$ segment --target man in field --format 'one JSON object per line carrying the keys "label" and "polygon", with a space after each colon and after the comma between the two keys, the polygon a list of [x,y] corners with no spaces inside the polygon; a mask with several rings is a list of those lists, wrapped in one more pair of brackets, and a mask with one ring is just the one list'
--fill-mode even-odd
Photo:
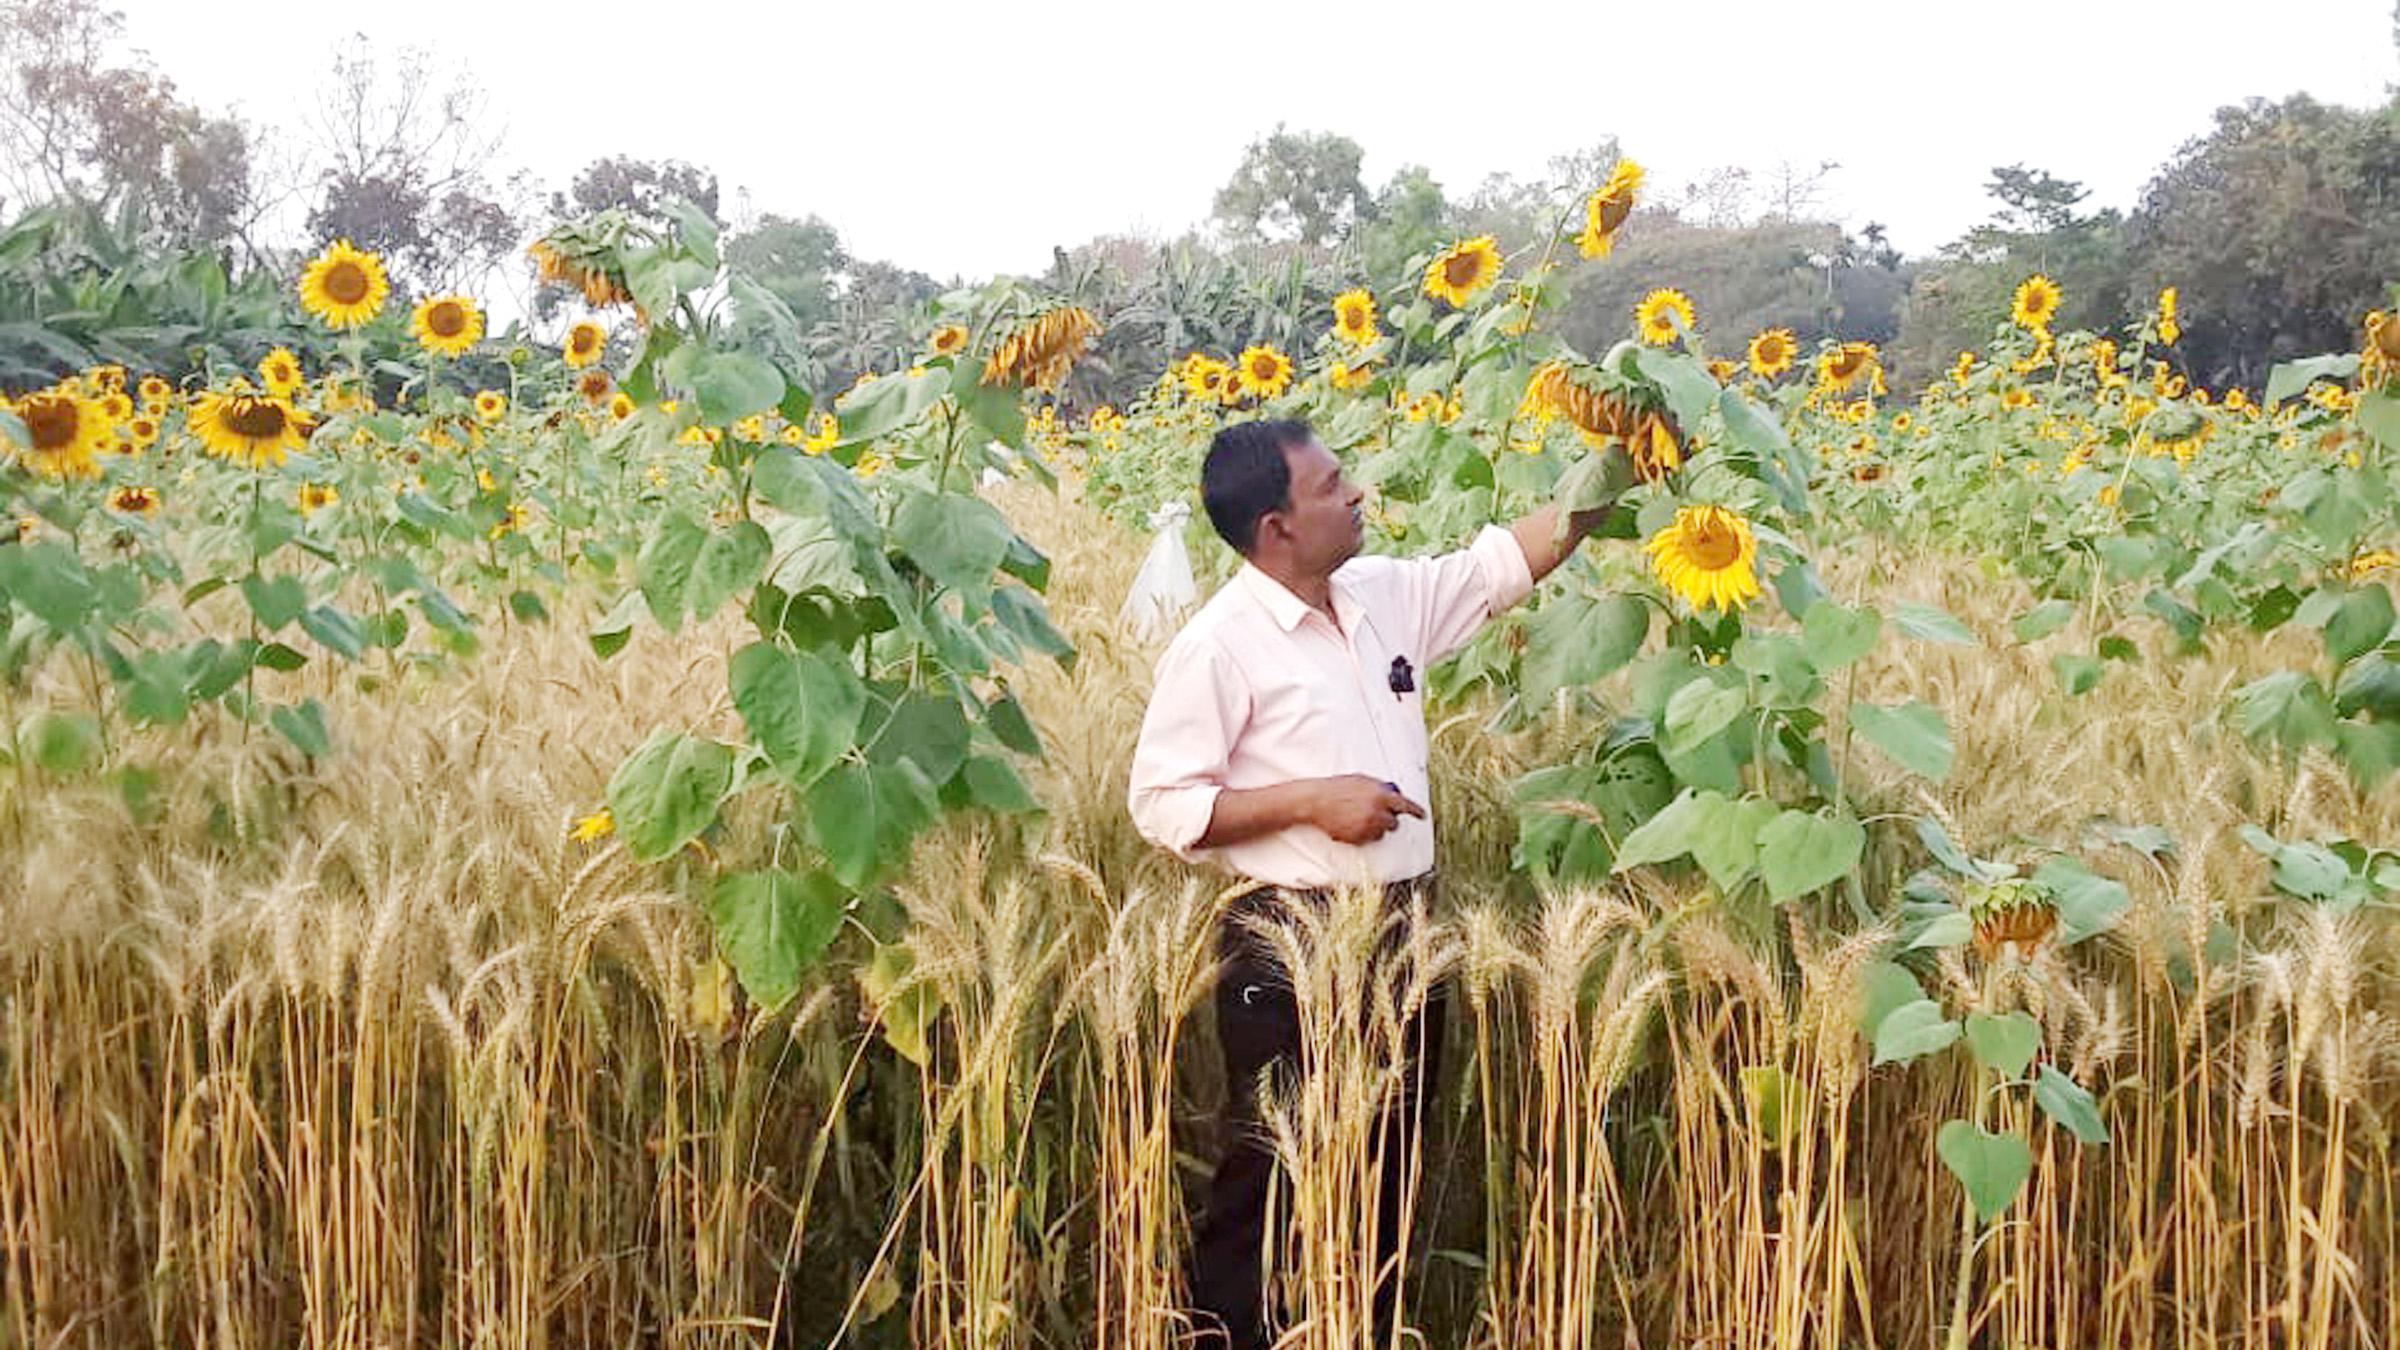
{"label": "man in field", "polygon": [[[1362,491],[1303,422],[1261,421],[1227,427],[1216,436],[1202,468],[1202,498],[1213,525],[1246,564],[1184,627],[1162,659],[1131,769],[1129,808],[1143,837],[1191,862],[1210,861],[1254,884],[1233,902],[1233,914],[1271,917],[1279,906],[1321,902],[1329,887],[1380,885],[1395,907],[1432,896],[1435,834],[1428,810],[1428,741],[1419,687],[1426,669],[1467,642],[1491,616],[1519,602],[1601,522],[1607,509],[1576,513],[1561,531],[1555,505],[1482,533],[1467,549],[1428,559],[1363,558]],[[1271,1342],[1264,1263],[1275,1155],[1261,1133],[1256,1091],[1263,1073],[1296,1071],[1301,1028],[1285,976],[1234,916],[1220,929],[1216,1019],[1229,1084],[1222,1154],[1194,1240],[1191,1286],[1201,1344],[1260,1350]],[[1399,1142],[1382,1156],[1383,1215],[1393,1215],[1411,1165],[1423,1087],[1438,1078],[1442,1006],[1436,1000],[1407,1034],[1415,1053]],[[1377,1320],[1388,1328],[1395,1280],[1378,1283]],[[1388,1269],[1393,1224],[1380,1237]]]}

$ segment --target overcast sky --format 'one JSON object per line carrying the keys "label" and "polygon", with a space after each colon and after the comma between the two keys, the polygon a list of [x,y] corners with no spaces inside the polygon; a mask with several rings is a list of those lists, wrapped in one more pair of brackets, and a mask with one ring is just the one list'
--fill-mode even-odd
{"label": "overcast sky", "polygon": [[1852,227],[1879,219],[1904,252],[1930,252],[1989,214],[1983,187],[1992,165],[2023,162],[2087,184],[2095,205],[2130,207],[2147,176],[2227,102],[2301,92],[2353,106],[2379,101],[2399,75],[2389,0],[2020,0],[2010,5],[1740,0],[1670,4],[1473,0],[1430,9],[1361,3],[1133,7],[1120,0],[752,4],[411,0],[405,4],[236,6],[210,0],[119,0],[130,38],[204,108],[233,108],[271,132],[296,130],[333,46],[356,31],[381,44],[418,46],[485,81],[507,137],[501,162],[562,188],[585,162],[607,154],[686,158],[721,175],[727,209],[821,214],[853,250],[946,277],[1041,269],[1053,247],[1120,230],[1170,235],[1201,219],[1247,143],[1276,124],[1343,133],[1364,146],[1370,187],[1406,163],[1425,163],[1455,200],[1493,171],[1538,175],[1551,156],[1613,136],[1667,188],[1719,166],[1837,161],[1823,206]]}

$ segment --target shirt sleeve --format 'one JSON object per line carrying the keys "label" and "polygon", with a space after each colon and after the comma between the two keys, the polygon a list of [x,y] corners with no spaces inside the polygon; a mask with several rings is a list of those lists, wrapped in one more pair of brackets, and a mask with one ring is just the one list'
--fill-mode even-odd
{"label": "shirt sleeve", "polygon": [[1489,524],[1468,547],[1447,554],[1403,563],[1399,575],[1403,607],[1416,619],[1422,665],[1431,666],[1464,645],[1493,616],[1524,600],[1534,588],[1529,563],[1512,530]]}
{"label": "shirt sleeve", "polygon": [[1249,714],[1249,691],[1237,664],[1213,641],[1174,644],[1162,659],[1136,747],[1130,777],[1128,807],[1138,833],[1190,863],[1202,862],[1210,852],[1196,847],[1212,820],[1215,801],[1225,787],[1231,752]]}

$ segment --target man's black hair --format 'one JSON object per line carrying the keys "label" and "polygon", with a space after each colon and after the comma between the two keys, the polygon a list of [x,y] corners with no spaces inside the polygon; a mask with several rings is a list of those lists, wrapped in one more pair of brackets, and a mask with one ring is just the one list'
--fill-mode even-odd
{"label": "man's black hair", "polygon": [[1239,553],[1248,557],[1255,545],[1258,520],[1267,512],[1290,509],[1291,474],[1284,452],[1287,447],[1306,444],[1315,434],[1306,422],[1290,418],[1244,422],[1225,427],[1215,434],[1201,470],[1204,506],[1218,534]]}

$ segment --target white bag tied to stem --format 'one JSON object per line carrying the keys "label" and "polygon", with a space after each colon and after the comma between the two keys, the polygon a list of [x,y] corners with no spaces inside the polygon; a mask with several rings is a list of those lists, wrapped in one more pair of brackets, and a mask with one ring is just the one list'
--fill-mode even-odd
{"label": "white bag tied to stem", "polygon": [[1167,503],[1150,514],[1147,522],[1157,536],[1134,580],[1121,614],[1145,641],[1164,637],[1196,599],[1196,586],[1183,533],[1192,513],[1188,502]]}

